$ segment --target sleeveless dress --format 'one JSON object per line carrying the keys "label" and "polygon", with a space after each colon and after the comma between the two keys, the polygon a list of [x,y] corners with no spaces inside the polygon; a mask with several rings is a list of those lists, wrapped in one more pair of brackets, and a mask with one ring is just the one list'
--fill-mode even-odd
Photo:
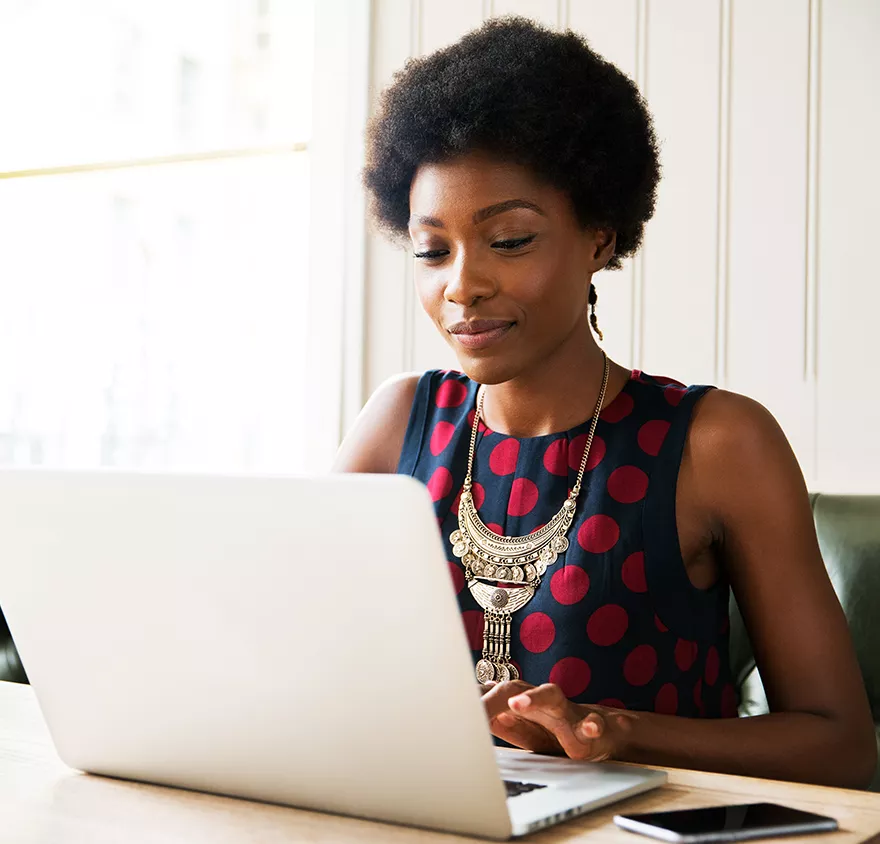
{"label": "sleeveless dress", "polygon": [[[531,684],[556,683],[572,701],[692,717],[736,717],[738,704],[729,661],[729,584],[724,575],[709,589],[699,589],[690,582],[682,559],[676,524],[675,495],[680,464],[693,407],[710,387],[685,387],[677,382],[635,371],[621,392],[600,415],[569,538],[571,547],[547,570],[533,599],[512,617],[511,656],[523,680]],[[482,654],[483,612],[466,587],[462,564],[452,553],[449,536],[458,527],[457,510],[466,469],[478,384],[457,371],[428,371],[419,379],[397,471],[425,482],[433,500],[474,663]],[[490,431],[481,421],[474,458],[473,493],[480,517],[494,532],[520,536],[536,530],[552,519],[574,484],[590,425],[590,419],[566,432],[521,439]]]}

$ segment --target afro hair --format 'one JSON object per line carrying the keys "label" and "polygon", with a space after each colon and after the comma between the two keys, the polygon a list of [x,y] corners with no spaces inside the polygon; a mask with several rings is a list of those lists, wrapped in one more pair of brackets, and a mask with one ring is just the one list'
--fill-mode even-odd
{"label": "afro hair", "polygon": [[518,16],[490,20],[452,45],[424,57],[409,60],[380,96],[379,106],[367,129],[364,182],[371,196],[371,213],[380,226],[393,236],[403,236],[408,229],[410,186],[419,166],[480,150],[528,168],[543,180],[568,194],[581,226],[610,228],[616,232],[616,251],[607,268],[619,269],[621,259],[634,253],[641,243],[644,227],[653,213],[660,168],[652,119],[634,82],[591,49],[584,38],[573,31],[555,32]]}

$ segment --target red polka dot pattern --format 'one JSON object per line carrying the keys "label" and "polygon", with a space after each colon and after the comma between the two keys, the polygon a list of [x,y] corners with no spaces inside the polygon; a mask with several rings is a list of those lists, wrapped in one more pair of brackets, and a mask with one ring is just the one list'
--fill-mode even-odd
{"label": "red polka dot pattern", "polygon": [[456,594],[460,593],[465,583],[464,573],[460,565],[449,561],[448,565]]}
{"label": "red polka dot pattern", "polygon": [[644,552],[636,552],[627,557],[622,566],[621,574],[624,585],[631,591],[637,593],[643,593],[647,592],[647,586],[644,563]]}
{"label": "red polka dot pattern", "polygon": [[[484,505],[486,493],[485,489],[479,482],[474,482],[472,486],[472,495],[475,507],[479,510]],[[462,491],[460,489],[450,507],[451,512],[458,515]]]}
{"label": "red polka dot pattern", "polygon": [[[604,411],[589,457],[584,489],[569,538],[572,547],[547,573],[535,602],[513,617],[512,649],[522,677],[529,683],[555,682],[569,698],[577,699],[595,689],[590,699],[612,709],[646,709],[669,715],[735,717],[737,702],[726,654],[729,623],[722,611],[693,642],[679,637],[686,606],[677,604],[661,568],[675,558],[675,549],[649,547],[658,575],[647,581],[645,543],[654,541],[651,534],[642,534],[641,506],[652,483],[661,484],[665,474],[652,469],[670,457],[665,450],[679,405],[688,392],[680,383],[634,372],[631,381]],[[498,535],[535,532],[556,511],[579,466],[586,443],[586,424],[573,433],[524,439],[491,432],[484,423],[476,457],[474,499],[489,529]],[[456,372],[438,381],[428,403],[417,476],[427,481],[445,543],[457,525],[466,448],[473,417],[473,384]],[[467,638],[476,655],[482,649],[484,617],[468,591],[461,562],[449,556],[448,571],[458,597]],[[656,489],[658,499],[667,497],[668,490]]]}
{"label": "red polka dot pattern", "polygon": [[655,701],[655,712],[670,715],[675,715],[678,710],[678,692],[676,687],[671,683],[666,683],[661,687],[656,696]]}
{"label": "red polka dot pattern", "polygon": [[489,461],[491,471],[497,475],[502,476],[513,474],[516,470],[520,447],[519,441],[514,438],[507,438],[499,442],[493,449]]}
{"label": "red polka dot pattern", "polygon": [[628,392],[622,392],[600,413],[600,418],[604,421],[611,423],[616,423],[629,416],[634,407],[634,400]]}
{"label": "red polka dot pattern", "polygon": [[607,486],[609,493],[613,499],[621,503],[628,504],[635,503],[643,499],[647,491],[649,478],[644,471],[634,466],[623,466],[613,471],[609,477]]}
{"label": "red polka dot pattern", "polygon": [[706,657],[705,672],[705,677],[706,681],[710,686],[714,686],[718,679],[720,668],[720,659],[717,649],[712,645],[708,650]]}
{"label": "red polka dot pattern", "polygon": [[427,484],[427,487],[433,501],[436,502],[441,500],[450,494],[453,484],[453,479],[449,470],[440,465],[433,473]]}
{"label": "red polka dot pattern", "polygon": [[683,388],[676,386],[669,386],[664,389],[664,395],[668,403],[673,406],[678,406],[684,397],[686,390]]}
{"label": "red polka dot pattern", "polygon": [[552,576],[550,582],[551,592],[556,601],[563,605],[573,605],[583,600],[589,589],[590,580],[586,571],[581,566],[567,565],[555,572]]}
{"label": "red polka dot pattern", "polygon": [[566,438],[562,438],[552,441],[544,453],[543,460],[544,468],[551,474],[559,476],[567,476],[568,472],[568,444]]}
{"label": "red polka dot pattern", "polygon": [[669,421],[661,420],[653,420],[643,424],[639,430],[637,437],[638,445],[646,454],[656,457],[659,453],[666,436],[671,426]]}
{"label": "red polka dot pattern", "polygon": [[621,640],[625,634],[629,624],[629,618],[625,609],[618,605],[609,604],[597,609],[591,616],[587,625],[587,635],[592,642],[599,646],[612,646]]}
{"label": "red polka dot pattern", "polygon": [[455,431],[455,426],[450,422],[438,421],[431,435],[429,446],[432,455],[437,456],[444,451],[451,441]]}
{"label": "red polka dot pattern", "polygon": [[623,673],[627,682],[634,686],[643,686],[649,683],[655,675],[658,661],[657,652],[652,646],[646,644],[637,646],[627,657],[624,663]]}
{"label": "red polka dot pattern", "polygon": [[542,612],[533,612],[524,619],[520,627],[520,640],[523,646],[531,653],[544,653],[552,644],[556,634],[555,625],[550,616]]}
{"label": "red polka dot pattern", "polygon": [[575,657],[566,657],[559,660],[550,671],[549,682],[558,685],[565,696],[570,699],[578,697],[586,691],[591,679],[591,673],[589,665],[582,659]]}
{"label": "red polka dot pattern", "polygon": [[734,718],[738,716],[738,708],[736,691],[732,683],[726,683],[722,689],[721,694],[720,708],[721,712],[721,717],[726,718]]}
{"label": "red polka dot pattern", "polygon": [[462,382],[450,379],[442,382],[437,391],[435,398],[436,406],[440,408],[454,408],[462,405],[467,397],[467,388]]}
{"label": "red polka dot pattern", "polygon": [[586,552],[600,554],[609,551],[617,544],[620,536],[620,530],[616,521],[611,517],[604,515],[594,515],[584,521],[578,531],[578,543]]}
{"label": "red polka dot pattern", "polygon": [[479,610],[469,610],[462,613],[462,618],[466,632],[469,645],[472,651],[481,651],[483,647],[484,613]]}
{"label": "red polka dot pattern", "polygon": [[517,478],[512,482],[507,511],[509,515],[518,517],[526,515],[533,510],[539,499],[539,491],[537,485],[528,478]]}
{"label": "red polka dot pattern", "polygon": [[[568,447],[567,459],[569,468],[575,472],[579,470],[584,451],[586,447],[587,434],[580,434],[572,439]],[[603,439],[597,435],[594,435],[587,461],[585,471],[593,471],[602,461],[606,453],[607,448]]]}
{"label": "red polka dot pattern", "polygon": [[679,669],[684,672],[689,670],[695,662],[698,652],[698,647],[696,642],[678,639],[675,648],[675,662]]}

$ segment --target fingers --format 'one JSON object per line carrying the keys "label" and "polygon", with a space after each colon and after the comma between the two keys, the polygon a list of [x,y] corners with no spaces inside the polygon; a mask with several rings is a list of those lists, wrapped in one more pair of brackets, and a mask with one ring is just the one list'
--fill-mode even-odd
{"label": "fingers", "polygon": [[530,688],[508,698],[508,704],[511,710],[519,714],[524,714],[530,711],[542,710],[553,713],[561,717],[565,715],[570,703],[556,684],[544,684],[537,687]]}
{"label": "fingers", "polygon": [[514,745],[539,752],[557,753],[561,751],[573,759],[600,761],[611,757],[619,736],[617,728],[625,732],[631,728],[632,721],[639,716],[631,712],[593,705],[579,705],[568,700],[557,684],[544,684],[535,688],[521,680],[502,683],[486,684],[483,700],[493,733]]}
{"label": "fingers", "polygon": [[605,730],[605,721],[602,715],[595,712],[590,712],[587,716],[577,723],[574,729],[575,735],[583,741],[589,741],[600,738]]}
{"label": "fingers", "polygon": [[508,712],[500,715],[489,723],[492,733],[510,744],[523,749],[545,754],[559,754],[563,752],[558,742],[541,726],[516,717]]}
{"label": "fingers", "polygon": [[487,716],[492,719],[509,709],[508,703],[509,699],[528,691],[534,687],[522,681],[509,681],[504,683],[486,684],[488,688],[483,695],[483,700]]}
{"label": "fingers", "polygon": [[609,757],[607,736],[608,726],[605,715],[601,711],[574,704],[566,698],[558,686],[547,684],[509,698],[510,710],[520,718],[541,726],[550,733],[568,757],[585,760],[601,760]]}

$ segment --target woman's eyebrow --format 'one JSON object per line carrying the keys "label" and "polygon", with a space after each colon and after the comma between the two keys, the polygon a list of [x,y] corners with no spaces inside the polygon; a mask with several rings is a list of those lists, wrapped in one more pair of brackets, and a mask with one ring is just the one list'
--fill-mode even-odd
{"label": "woman's eyebrow", "polygon": [[411,227],[414,224],[427,226],[437,228],[445,228],[444,223],[435,217],[412,214],[408,222]]}
{"label": "woman's eyebrow", "polygon": [[[472,219],[474,224],[478,224],[492,217],[510,210],[521,208],[529,210],[546,217],[546,213],[536,204],[526,199],[510,199],[480,209],[474,213]],[[417,224],[437,228],[445,228],[443,222],[437,218],[429,216],[413,214],[410,218],[409,225]]]}
{"label": "woman's eyebrow", "polygon": [[546,217],[546,213],[536,204],[524,199],[511,199],[488,206],[475,212],[473,216],[473,222],[476,224],[480,223],[491,217],[505,212],[514,209],[520,208],[527,209]]}

